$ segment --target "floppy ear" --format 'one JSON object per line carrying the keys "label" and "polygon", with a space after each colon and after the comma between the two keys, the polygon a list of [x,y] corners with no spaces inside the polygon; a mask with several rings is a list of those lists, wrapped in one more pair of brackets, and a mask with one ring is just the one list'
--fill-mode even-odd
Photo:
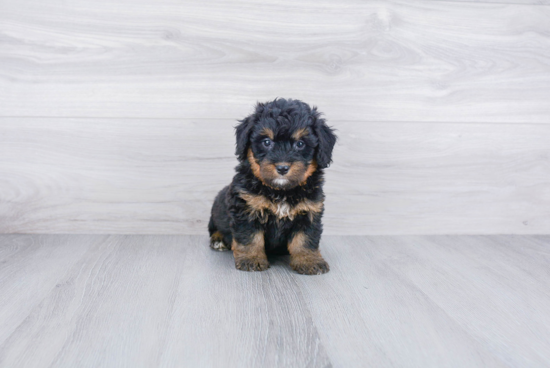
{"label": "floppy ear", "polygon": [[239,120],[240,124],[236,128],[235,134],[236,136],[236,154],[239,161],[243,161],[246,159],[250,136],[254,125],[254,114],[242,120]]}
{"label": "floppy ear", "polygon": [[332,161],[332,151],[337,139],[333,129],[327,126],[324,119],[320,118],[318,114],[314,108],[315,120],[313,127],[314,132],[318,139],[318,143],[316,155],[316,160],[319,168],[327,168]]}

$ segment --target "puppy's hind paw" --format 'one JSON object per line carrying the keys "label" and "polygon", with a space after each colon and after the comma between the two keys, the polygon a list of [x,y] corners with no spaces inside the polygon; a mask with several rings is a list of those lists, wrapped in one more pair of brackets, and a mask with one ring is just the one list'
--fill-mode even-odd
{"label": "puppy's hind paw", "polygon": [[228,251],[230,250],[228,247],[227,248],[223,242],[212,242],[211,241],[210,246],[213,250],[220,251]]}
{"label": "puppy's hind paw", "polygon": [[213,250],[220,251],[226,251],[230,250],[223,242],[223,235],[218,231],[216,231],[210,238],[210,246]]}

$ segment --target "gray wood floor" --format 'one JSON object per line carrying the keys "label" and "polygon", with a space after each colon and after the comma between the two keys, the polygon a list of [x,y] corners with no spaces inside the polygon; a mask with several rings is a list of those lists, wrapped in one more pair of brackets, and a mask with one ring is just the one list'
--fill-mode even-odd
{"label": "gray wood floor", "polygon": [[367,367],[550,367],[550,236],[326,236],[322,242],[323,253],[331,266],[331,272],[322,276],[301,276],[290,271],[286,257],[271,258],[272,267],[264,273],[248,273],[234,270],[231,253],[210,252],[206,236],[137,235],[1,235],[0,243],[0,367],[182,367]]}

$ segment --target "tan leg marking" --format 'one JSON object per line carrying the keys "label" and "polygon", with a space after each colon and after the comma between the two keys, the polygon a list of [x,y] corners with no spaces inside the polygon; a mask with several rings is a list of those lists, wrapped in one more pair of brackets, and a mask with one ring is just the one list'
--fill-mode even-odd
{"label": "tan leg marking", "polygon": [[216,231],[210,238],[210,247],[215,250],[220,251],[228,251],[229,249],[223,242],[223,235],[218,231]]}
{"label": "tan leg marking", "polygon": [[319,275],[329,271],[329,265],[322,257],[318,249],[313,250],[306,247],[307,237],[303,232],[297,232],[288,244],[288,248],[290,255],[290,265],[292,269],[301,274],[312,275]]}
{"label": "tan leg marking", "polygon": [[264,240],[264,235],[263,230],[255,234],[251,242],[247,245],[240,244],[234,238],[231,247],[235,260],[235,265],[237,269],[248,271],[263,271],[270,267],[265,253]]}

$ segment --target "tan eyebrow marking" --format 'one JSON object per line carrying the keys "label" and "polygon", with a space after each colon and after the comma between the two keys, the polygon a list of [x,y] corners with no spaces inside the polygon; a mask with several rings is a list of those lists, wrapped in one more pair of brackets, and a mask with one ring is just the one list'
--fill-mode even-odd
{"label": "tan eyebrow marking", "polygon": [[274,132],[270,129],[266,127],[264,127],[260,133],[263,135],[267,136],[272,140],[274,140]]}
{"label": "tan eyebrow marking", "polygon": [[306,136],[310,133],[309,132],[307,128],[302,128],[296,131],[292,134],[292,138],[295,140],[298,140],[305,136]]}

